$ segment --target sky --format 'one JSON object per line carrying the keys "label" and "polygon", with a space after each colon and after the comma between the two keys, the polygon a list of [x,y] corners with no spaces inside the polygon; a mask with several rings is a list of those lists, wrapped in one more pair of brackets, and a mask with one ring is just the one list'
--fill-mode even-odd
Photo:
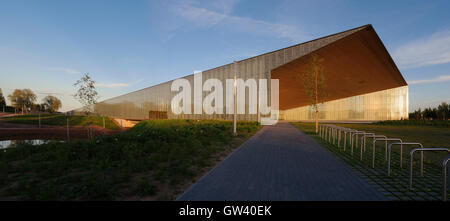
{"label": "sky", "polygon": [[100,97],[99,101],[188,75],[196,71],[206,70],[229,63],[367,24],[372,24],[409,85],[409,112],[418,108],[433,107],[442,102],[450,102],[450,9],[450,0],[421,1],[407,0],[403,1],[333,0],[327,1],[279,0],[275,1],[253,0],[225,0],[203,1],[187,0],[177,1],[173,0],[157,1],[79,0],[75,1],[63,0],[0,0],[0,86],[5,97],[15,89],[29,88],[37,94],[39,103],[46,95],[54,95],[62,100],[62,112],[81,107],[80,103],[72,97],[76,90],[73,85],[85,73],[89,73],[95,81]]}

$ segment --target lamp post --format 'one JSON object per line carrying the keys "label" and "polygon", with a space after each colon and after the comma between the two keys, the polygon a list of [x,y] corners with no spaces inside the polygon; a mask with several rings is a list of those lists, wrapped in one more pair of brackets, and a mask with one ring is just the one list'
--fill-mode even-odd
{"label": "lamp post", "polygon": [[236,136],[237,134],[237,92],[236,77],[237,63],[238,62],[234,61],[234,108],[233,125],[233,136]]}

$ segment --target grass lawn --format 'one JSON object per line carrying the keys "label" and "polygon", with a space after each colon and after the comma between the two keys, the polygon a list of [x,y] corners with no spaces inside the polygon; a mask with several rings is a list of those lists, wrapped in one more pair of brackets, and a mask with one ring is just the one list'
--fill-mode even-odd
{"label": "grass lawn", "polygon": [[450,128],[444,127],[421,126],[409,125],[390,125],[368,124],[332,124],[334,125],[360,130],[368,132],[372,132],[376,134],[380,134],[385,135],[389,137],[401,138],[403,142],[417,142],[421,143],[426,147],[446,147],[450,148]]}
{"label": "grass lawn", "polygon": [[261,127],[255,122],[238,122],[238,137],[232,137],[232,121],[194,120],[153,120],[139,123],[134,127],[120,134],[106,137],[101,137],[88,141],[82,141],[67,143],[51,143],[38,146],[25,145],[19,146],[0,152],[0,199],[37,200],[125,200],[129,199],[168,200],[173,200],[210,169],[224,158],[247,138],[254,134]]}
{"label": "grass lawn", "polygon": [[[94,125],[98,126],[103,127],[103,117],[99,116],[68,116],[61,114],[51,114],[45,113],[41,115],[41,125],[66,126],[67,122],[66,121],[67,116],[69,118],[69,126],[85,126]],[[28,114],[26,115],[19,115],[12,117],[2,118],[3,121],[11,123],[27,124],[38,125],[39,123],[39,114]],[[119,127],[113,120],[108,117],[105,117],[105,127],[108,129],[119,129]]]}
{"label": "grass lawn", "polygon": [[450,121],[446,120],[420,120],[409,119],[405,120],[393,120],[381,121],[374,124],[380,125],[384,125],[401,126],[425,126],[440,127],[444,127],[449,128],[450,126]]}
{"label": "grass lawn", "polygon": [[[343,140],[339,147],[324,140],[315,134],[315,128],[313,123],[291,123],[313,138],[320,144],[349,165],[351,169],[357,173],[373,185],[390,200],[442,200],[442,184],[443,180],[441,164],[443,159],[449,155],[442,152],[438,154],[429,152],[424,154],[424,176],[420,178],[419,159],[420,154],[415,154],[414,169],[414,190],[409,191],[409,151],[418,146],[410,147],[404,147],[402,168],[400,165],[400,152],[398,148],[392,149],[391,162],[391,176],[387,176],[387,162],[385,158],[384,142],[377,143],[376,153],[375,168],[371,168],[372,162],[372,144],[371,139],[368,139],[366,150],[363,154],[363,160],[360,160],[360,146],[354,148],[354,156],[350,154],[349,142],[345,151],[342,148]],[[425,126],[386,125],[374,124],[333,124],[340,126],[384,135],[391,137],[401,138],[405,142],[417,142],[421,143],[426,147],[445,147],[450,148],[450,129],[441,127]]]}

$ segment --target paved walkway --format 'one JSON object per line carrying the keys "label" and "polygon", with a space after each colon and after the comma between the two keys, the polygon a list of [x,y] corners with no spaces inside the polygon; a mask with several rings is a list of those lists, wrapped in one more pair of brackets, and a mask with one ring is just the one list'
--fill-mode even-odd
{"label": "paved walkway", "polygon": [[280,123],[273,126],[266,126],[243,144],[177,199],[184,201],[211,200],[227,201],[236,200],[240,201],[277,200],[307,200],[311,201],[322,200],[385,200],[385,197],[365,181],[350,170],[350,168],[304,133],[288,123]]}

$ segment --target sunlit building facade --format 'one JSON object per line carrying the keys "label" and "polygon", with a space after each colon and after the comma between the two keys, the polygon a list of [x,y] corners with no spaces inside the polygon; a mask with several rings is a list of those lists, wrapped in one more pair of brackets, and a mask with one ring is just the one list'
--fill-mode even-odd
{"label": "sunlit building facade", "polygon": [[[326,79],[327,91],[329,95],[319,107],[321,120],[338,121],[372,121],[404,119],[408,118],[408,86],[382,42],[370,24],[264,54],[211,69],[202,72],[202,82],[214,78],[223,81],[236,77],[244,80],[251,79],[279,79],[279,104],[280,112],[279,119],[294,121],[313,120],[315,116],[314,112],[310,105],[308,96],[303,88],[302,73],[307,67],[312,55],[317,55],[324,58],[324,65],[326,72]],[[233,119],[233,114],[174,114],[171,109],[171,100],[178,93],[171,91],[172,80],[170,81],[100,102],[92,107],[93,111],[97,114],[117,118],[135,120],[158,119]],[[245,105],[246,113],[238,115],[238,120],[247,120],[258,121],[261,116],[249,113],[248,93],[244,103],[238,105]],[[194,74],[183,77],[193,84]],[[203,97],[207,96],[209,92],[203,92]],[[225,86],[223,94],[227,93]],[[224,100],[224,110],[226,105]],[[234,70],[236,64],[236,73]]]}

